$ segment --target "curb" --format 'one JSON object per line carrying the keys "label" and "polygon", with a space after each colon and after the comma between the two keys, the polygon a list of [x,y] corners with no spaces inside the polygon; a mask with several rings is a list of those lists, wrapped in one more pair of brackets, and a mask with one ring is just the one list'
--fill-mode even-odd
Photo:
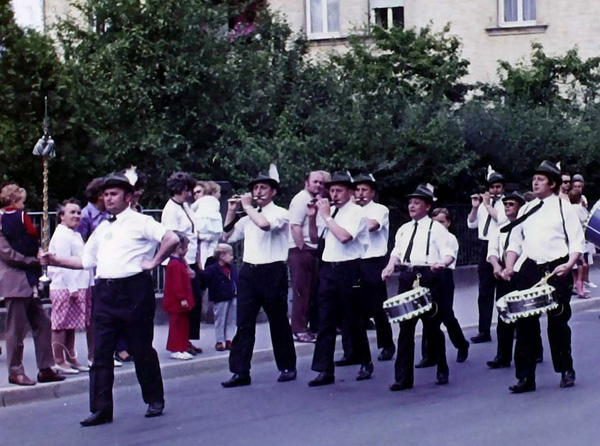
{"label": "curb", "polygon": [[[71,377],[64,381],[56,383],[39,384],[31,387],[12,387],[0,388],[0,407],[7,407],[15,405],[60,398],[87,393],[89,389],[89,379],[87,375],[80,377]],[[163,380],[178,378],[193,375],[204,372],[223,371],[227,374],[228,366],[228,355],[193,359],[182,363],[166,363],[160,364]],[[114,388],[119,388],[133,386],[138,387],[137,377],[133,368],[115,370]],[[572,312],[576,313],[600,308],[600,297],[582,300],[578,299],[571,301]],[[273,361],[273,350],[269,348],[254,351],[252,360],[254,364],[261,364]],[[305,357],[311,355],[314,349],[314,344],[295,343],[297,357]],[[460,326],[464,330],[477,328],[477,323]],[[341,351],[341,339],[339,336],[336,342],[336,352]],[[370,343],[376,340],[376,333],[368,332]]]}

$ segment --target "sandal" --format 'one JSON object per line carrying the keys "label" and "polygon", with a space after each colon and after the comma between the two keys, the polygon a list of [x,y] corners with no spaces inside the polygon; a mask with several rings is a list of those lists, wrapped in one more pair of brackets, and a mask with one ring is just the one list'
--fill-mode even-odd
{"label": "sandal", "polygon": [[222,342],[217,342],[215,346],[215,349],[220,352],[225,351],[226,349],[226,348]]}

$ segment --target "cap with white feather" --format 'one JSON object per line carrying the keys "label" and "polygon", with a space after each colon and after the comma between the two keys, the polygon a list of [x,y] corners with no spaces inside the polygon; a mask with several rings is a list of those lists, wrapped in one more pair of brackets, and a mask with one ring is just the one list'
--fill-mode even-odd
{"label": "cap with white feather", "polygon": [[280,179],[279,174],[277,168],[275,164],[271,163],[269,167],[268,173],[259,172],[257,176],[248,183],[248,187],[250,190],[253,189],[254,185],[258,183],[266,183],[275,189],[279,189],[280,185]]}
{"label": "cap with white feather", "polygon": [[495,183],[500,183],[505,184],[506,182],[505,177],[499,173],[494,170],[491,165],[488,165],[487,173],[486,176],[486,180],[489,186]]}
{"label": "cap with white feather", "polygon": [[431,204],[437,200],[434,194],[434,186],[429,183],[421,184],[418,185],[414,192],[406,196],[409,198],[418,198],[422,199]]}

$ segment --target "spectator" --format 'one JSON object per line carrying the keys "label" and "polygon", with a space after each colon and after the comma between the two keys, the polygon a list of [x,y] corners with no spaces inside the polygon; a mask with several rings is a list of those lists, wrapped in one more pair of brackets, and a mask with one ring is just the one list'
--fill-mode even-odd
{"label": "spectator", "polygon": [[[52,327],[52,346],[55,364],[54,371],[65,374],[73,374],[89,371],[89,367],[77,361],[77,354],[75,350],[75,329],[86,329],[88,344],[88,364],[93,360],[93,340],[90,329],[91,321],[91,287],[93,283],[93,278],[90,270],[73,270],[57,267],[48,267],[48,273],[52,281],[50,285],[50,296],[52,303],[51,323]],[[74,199],[64,200],[58,209],[59,222],[50,242],[49,251],[62,257],[81,256],[84,247],[84,243],[80,233],[75,231],[81,220],[82,212],[78,201]]]}
{"label": "spectator", "polygon": [[[208,181],[206,182],[199,182],[194,189],[196,200],[192,206],[192,209],[195,213],[195,220],[199,237],[200,254],[200,258],[203,268],[212,263],[211,258],[222,234],[223,230],[222,216],[220,212],[220,200],[219,202],[221,188],[215,181]],[[200,189],[202,193],[196,194]]]}
{"label": "spectator", "polygon": [[202,276],[204,287],[208,288],[209,292],[209,300],[215,304],[213,308],[215,315],[215,335],[216,341],[215,350],[220,351],[229,350],[236,328],[237,297],[238,281],[238,273],[237,269],[233,263],[233,248],[228,244],[219,244],[214,251],[215,262],[207,267]]}

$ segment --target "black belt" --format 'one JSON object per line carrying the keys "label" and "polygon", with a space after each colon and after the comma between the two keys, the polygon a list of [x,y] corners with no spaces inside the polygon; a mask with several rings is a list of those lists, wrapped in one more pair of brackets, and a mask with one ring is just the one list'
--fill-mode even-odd
{"label": "black belt", "polygon": [[363,258],[362,261],[364,263],[379,263],[386,260],[387,258],[387,256],[378,256],[380,257]]}
{"label": "black belt", "polygon": [[552,272],[556,267],[560,265],[568,262],[569,256],[565,256],[550,262],[548,262],[541,264],[537,264],[538,269],[542,272],[544,273],[548,272]]}
{"label": "black belt", "polygon": [[400,265],[396,267],[397,270],[401,272],[409,272],[407,273],[413,272],[417,273],[430,270],[430,267],[426,266],[416,266],[404,265]]}
{"label": "black belt", "polygon": [[98,277],[97,282],[102,283],[109,284],[107,285],[120,284],[124,284],[130,281],[132,281],[140,277],[141,276],[147,276],[151,274],[148,272],[141,272],[131,276],[120,278],[99,278]]}
{"label": "black belt", "polygon": [[254,264],[246,262],[243,262],[243,266],[245,266],[251,268],[256,268],[272,266],[279,265],[285,265],[285,262],[283,261],[276,261],[278,262],[274,262],[262,264]]}
{"label": "black belt", "polygon": [[348,265],[359,264],[361,261],[361,259],[353,259],[351,260],[335,262],[331,262],[323,261],[324,264],[327,265],[334,267],[339,267]]}

